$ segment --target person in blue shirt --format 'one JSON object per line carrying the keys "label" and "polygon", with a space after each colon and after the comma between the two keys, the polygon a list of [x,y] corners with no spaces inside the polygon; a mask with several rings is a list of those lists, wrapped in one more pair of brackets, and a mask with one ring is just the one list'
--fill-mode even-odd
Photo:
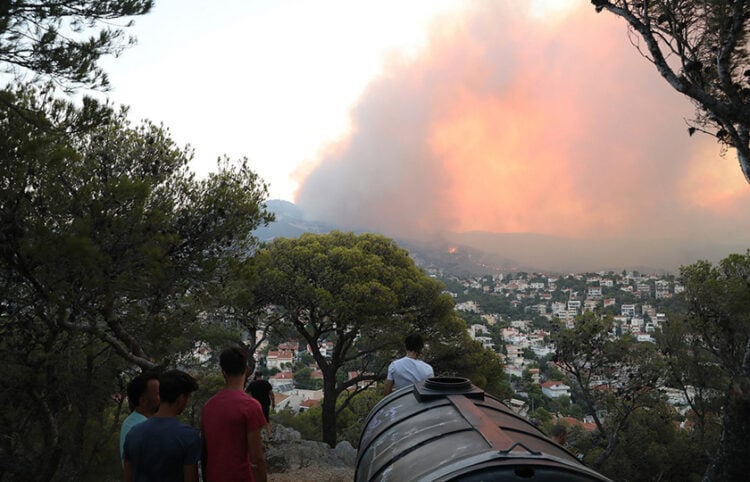
{"label": "person in blue shirt", "polygon": [[187,407],[191,393],[198,389],[198,384],[192,376],[180,370],[170,370],[159,376],[160,405],[156,415],[135,426],[126,436],[124,447],[124,482],[198,482],[198,466],[201,456],[201,441],[199,431],[175,418]]}
{"label": "person in blue shirt", "polygon": [[131,411],[130,415],[124,419],[120,429],[119,447],[120,461],[123,457],[123,449],[126,436],[131,429],[138,424],[144,422],[158,410],[160,401],[159,394],[159,384],[158,375],[153,372],[146,372],[135,377],[127,386],[127,396]]}

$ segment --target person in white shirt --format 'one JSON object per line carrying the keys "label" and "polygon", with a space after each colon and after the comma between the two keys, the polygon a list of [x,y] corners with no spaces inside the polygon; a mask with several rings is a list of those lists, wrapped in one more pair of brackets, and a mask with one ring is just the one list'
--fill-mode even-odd
{"label": "person in white shirt", "polygon": [[421,335],[415,333],[407,336],[405,342],[406,356],[393,361],[389,366],[384,390],[384,394],[387,395],[393,391],[426,379],[434,376],[433,367],[427,363],[418,359],[424,345]]}

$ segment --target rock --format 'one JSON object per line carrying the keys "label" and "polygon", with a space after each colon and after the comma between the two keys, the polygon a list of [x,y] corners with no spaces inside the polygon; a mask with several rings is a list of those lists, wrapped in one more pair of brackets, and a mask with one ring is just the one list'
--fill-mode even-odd
{"label": "rock", "polygon": [[347,465],[355,466],[356,464],[357,450],[347,441],[343,441],[338,443],[334,450],[338,457]]}
{"label": "rock", "polygon": [[298,431],[274,424],[272,439],[264,441],[267,464],[270,472],[290,472],[302,469],[316,467],[327,469],[332,469],[336,468],[353,471],[356,463],[356,451],[349,442],[343,441],[339,443],[335,449],[330,448],[326,443],[302,439]]}

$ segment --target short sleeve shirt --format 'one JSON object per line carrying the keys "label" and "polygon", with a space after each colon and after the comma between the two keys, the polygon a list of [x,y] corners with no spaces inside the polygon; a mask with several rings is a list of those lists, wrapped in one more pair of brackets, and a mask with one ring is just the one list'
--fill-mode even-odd
{"label": "short sleeve shirt", "polygon": [[152,417],[144,422],[135,426],[127,435],[125,441],[123,459],[132,465],[134,482],[182,482],[184,478],[184,465],[196,465],[200,462],[201,452],[201,442],[199,432],[195,429],[172,417]]}
{"label": "short sleeve shirt", "polygon": [[399,389],[434,376],[433,368],[427,363],[423,361],[405,356],[392,362],[389,366],[388,370],[387,379],[394,382],[394,389]]}
{"label": "short sleeve shirt", "polygon": [[242,390],[221,390],[206,403],[202,410],[202,431],[206,453],[207,475],[207,480],[211,482],[217,481],[228,482],[253,482],[253,476],[248,451],[247,434],[263,427],[266,423],[260,403]]}
{"label": "short sleeve shirt", "polygon": [[120,458],[123,458],[124,445],[127,433],[135,426],[147,420],[147,417],[137,411],[133,411],[128,417],[126,417],[122,424],[120,434]]}

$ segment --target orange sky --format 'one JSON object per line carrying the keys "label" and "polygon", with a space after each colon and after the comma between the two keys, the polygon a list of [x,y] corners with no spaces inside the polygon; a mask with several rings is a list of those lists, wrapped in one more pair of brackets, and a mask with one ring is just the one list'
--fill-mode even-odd
{"label": "orange sky", "polygon": [[510,2],[478,2],[468,12],[436,22],[425,50],[410,58],[391,57],[380,77],[373,80],[351,111],[352,132],[322,152],[302,182],[295,201],[317,217],[352,228],[364,227],[396,236],[431,236],[444,231],[532,232],[580,239],[717,237],[750,242],[749,191],[732,153],[722,158],[718,144],[709,136],[688,137],[684,119],[692,115],[692,104],[670,88],[628,42],[625,23],[607,14],[596,14],[588,2],[562,16],[535,20]]}

